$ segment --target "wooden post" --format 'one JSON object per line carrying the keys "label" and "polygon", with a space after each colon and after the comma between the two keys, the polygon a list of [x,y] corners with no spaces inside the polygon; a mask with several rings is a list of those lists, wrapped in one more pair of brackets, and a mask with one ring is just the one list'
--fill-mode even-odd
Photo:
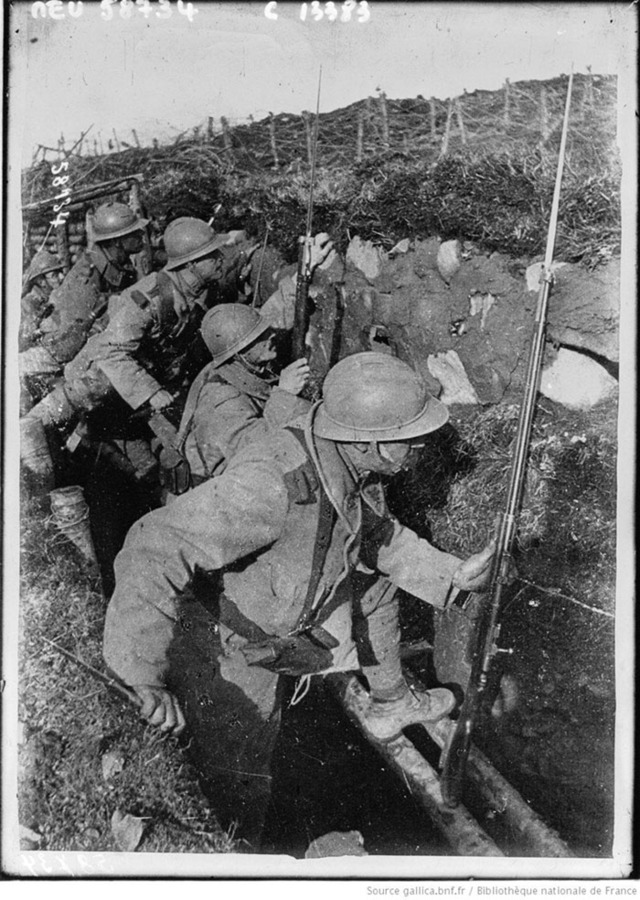
{"label": "wooden post", "polygon": [[132,135],[134,139],[135,144],[137,148],[140,148],[140,142],[137,133],[135,129],[132,129]]}
{"label": "wooden post", "polygon": [[66,275],[71,266],[68,235],[68,224],[66,220],[61,224],[56,227],[56,251],[59,258],[62,263],[64,272]]}
{"label": "wooden post", "polygon": [[213,126],[214,120],[212,116],[209,116],[207,122],[207,138],[209,142],[213,142],[214,132]]}
{"label": "wooden post", "polygon": [[[150,273],[152,266],[152,253],[148,230],[145,226],[142,232],[143,240],[143,250],[139,253],[135,255],[134,264],[140,278]],[[139,218],[144,218],[144,211],[140,197],[140,185],[138,181],[134,180],[131,185],[130,191],[129,204]]]}
{"label": "wooden post", "polygon": [[446,155],[448,151],[449,138],[450,134],[453,109],[453,101],[449,98],[448,104],[446,125],[445,126],[445,131],[442,142],[440,153],[440,158]]}
{"label": "wooden post", "polygon": [[584,86],[581,107],[583,115],[586,109],[591,109],[593,105],[593,82],[592,67],[587,65],[587,70],[588,74],[584,84]]}
{"label": "wooden post", "polygon": [[304,109],[301,114],[304,122],[305,128],[307,149],[308,163],[311,167],[313,156],[313,147],[312,132],[310,120],[310,113]]}
{"label": "wooden post", "polygon": [[437,136],[436,119],[436,102],[434,97],[429,98],[430,116],[430,128],[431,138],[435,140]]}
{"label": "wooden post", "polygon": [[231,135],[226,117],[221,117],[221,122],[223,134],[223,139],[224,147],[233,163],[235,160]]}
{"label": "wooden post", "polygon": [[364,113],[361,106],[358,111],[357,124],[357,135],[356,156],[356,160],[358,163],[362,161],[363,155],[364,118]]}
{"label": "wooden post", "polygon": [[549,120],[547,102],[547,94],[545,85],[541,85],[540,92],[540,128],[543,144],[549,138]]}
{"label": "wooden post", "polygon": [[385,761],[401,778],[416,801],[422,806],[455,853],[462,856],[500,857],[504,855],[495,843],[462,805],[450,810],[444,804],[437,775],[433,768],[408,739],[403,735],[385,743],[376,740],[366,731],[365,716],[370,701],[367,693],[354,677],[343,673],[330,674],[326,679],[330,687],[338,697],[350,719],[365,735]]}
{"label": "wooden post", "polygon": [[505,129],[509,127],[510,121],[510,82],[508,78],[505,80],[504,91],[503,122]]}
{"label": "wooden post", "polygon": [[272,112],[269,112],[269,128],[271,149],[274,161],[274,169],[279,169],[279,162],[277,150],[275,120]]}
{"label": "wooden post", "polygon": [[385,93],[381,91],[379,98],[379,102],[382,120],[383,145],[387,151],[390,147],[388,113]]}
{"label": "wooden post", "polygon": [[120,153],[120,145],[116,132],[115,128],[113,128],[113,134],[115,143],[116,151],[116,152]]}
{"label": "wooden post", "polygon": [[458,97],[455,102],[455,108],[458,126],[460,131],[463,146],[467,144],[467,140],[463,119],[461,104],[460,100]]}

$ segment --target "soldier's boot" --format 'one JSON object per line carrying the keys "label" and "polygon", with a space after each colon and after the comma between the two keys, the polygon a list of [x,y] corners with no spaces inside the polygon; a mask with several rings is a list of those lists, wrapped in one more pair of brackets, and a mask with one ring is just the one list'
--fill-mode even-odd
{"label": "soldier's boot", "polygon": [[400,698],[392,700],[372,699],[364,718],[365,727],[373,737],[381,741],[390,741],[398,737],[404,728],[414,724],[433,723],[445,717],[454,709],[456,702],[454,694],[446,688],[437,688],[425,691],[420,691],[406,687],[406,691]]}
{"label": "soldier's boot", "polygon": [[389,741],[399,736],[405,727],[415,724],[436,722],[452,711],[456,704],[454,694],[446,688],[437,688],[426,691],[409,688],[403,673],[400,652],[400,633],[398,603],[395,586],[384,578],[379,578],[360,599],[360,607],[367,624],[367,642],[361,648],[361,654],[369,659],[360,666],[369,684],[370,704],[365,716],[365,725],[372,736],[382,741]]}

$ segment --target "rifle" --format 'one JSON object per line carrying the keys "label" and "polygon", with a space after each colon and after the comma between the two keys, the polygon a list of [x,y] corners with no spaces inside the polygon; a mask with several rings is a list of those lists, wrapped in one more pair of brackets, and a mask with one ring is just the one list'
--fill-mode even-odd
{"label": "rifle", "polygon": [[524,398],[520,411],[505,512],[501,514],[496,533],[496,549],[492,562],[490,588],[478,621],[470,679],[458,720],[450,741],[444,753],[441,789],[444,802],[451,807],[457,806],[461,798],[466,767],[474,726],[480,711],[492,659],[500,649],[497,645],[499,630],[498,618],[503,591],[509,581],[508,575],[516,533],[516,518],[519,512],[524,491],[526,467],[545,339],[547,309],[553,277],[551,268],[557,226],[560,192],[564,163],[573,77],[572,71],[568,86],[561,143],[543,268],[534,323],[534,332],[529,356]]}
{"label": "rifle", "polygon": [[310,320],[309,287],[312,278],[311,263],[313,201],[319,117],[319,109],[322,69],[320,66],[313,143],[311,158],[310,190],[307,211],[305,236],[300,238],[299,247],[298,266],[296,280],[296,290],[294,320],[292,342],[292,359],[296,360],[306,356],[306,336]]}
{"label": "rifle", "polygon": [[117,692],[131,703],[138,708],[142,708],[142,702],[138,695],[121,682],[108,676],[69,652],[54,642],[43,636],[43,640],[52,646],[58,652],[92,675],[93,677],[101,682],[111,689]]}

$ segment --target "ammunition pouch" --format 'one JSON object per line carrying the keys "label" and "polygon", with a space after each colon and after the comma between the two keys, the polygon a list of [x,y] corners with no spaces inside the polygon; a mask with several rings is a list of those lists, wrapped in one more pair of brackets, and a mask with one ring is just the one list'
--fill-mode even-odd
{"label": "ammunition pouch", "polygon": [[339,641],[323,628],[319,626],[314,626],[296,634],[285,637],[274,637],[259,641],[251,641],[241,649],[249,666],[259,666],[278,674],[293,676],[318,673],[330,667],[333,659],[331,650],[338,646]]}
{"label": "ammunition pouch", "polygon": [[181,495],[190,489],[191,485],[191,473],[188,461],[176,450],[172,448],[163,447],[159,455],[159,478],[161,486],[170,493],[176,495]]}

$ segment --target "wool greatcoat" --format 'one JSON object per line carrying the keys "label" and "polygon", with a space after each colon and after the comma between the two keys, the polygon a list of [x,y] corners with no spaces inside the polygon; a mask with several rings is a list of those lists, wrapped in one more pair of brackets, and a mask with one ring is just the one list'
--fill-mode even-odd
{"label": "wool greatcoat", "polygon": [[186,402],[178,434],[179,448],[189,464],[192,480],[196,483],[221,473],[226,465],[226,460],[248,440],[254,440],[266,433],[268,426],[284,424],[303,413],[309,406],[307,401],[267,382],[249,371],[236,359],[216,367],[211,362],[201,372],[191,386]]}
{"label": "wool greatcoat", "polygon": [[[104,655],[108,666],[128,684],[170,685],[180,697],[206,781],[214,785],[217,812],[223,822],[237,820],[242,835],[259,833],[270,790],[270,762],[278,724],[278,671],[256,665],[250,649],[270,637],[285,639],[297,631],[308,591],[321,506],[321,492],[325,490],[336,516],[313,601],[325,637],[322,651],[306,673],[358,669],[359,663],[353,625],[351,578],[356,569],[370,574],[373,581],[382,576],[425,602],[442,609],[455,592],[450,581],[461,560],[434,547],[390,515],[378,480],[360,486],[355,472],[334,442],[313,437],[309,415],[244,446],[230,459],[224,472],[136,522],[115,562],[116,588],[105,616]],[[204,606],[194,601],[190,586],[202,571],[219,576]],[[305,675],[305,662],[297,665],[294,657],[285,674]]]}
{"label": "wool greatcoat", "polygon": [[187,295],[172,273],[162,271],[148,275],[122,293],[109,313],[109,322],[105,329],[91,337],[80,352],[65,366],[63,381],[29,413],[60,428],[73,426],[81,414],[98,409],[107,401],[118,396],[133,410],[137,410],[161,389],[170,390],[180,387],[189,370],[202,368],[202,359],[194,351],[198,330],[204,311],[204,294]]}
{"label": "wool greatcoat", "polygon": [[90,249],[83,252],[58,287],[53,290],[49,298],[50,311],[46,318],[38,320],[40,339],[37,347],[39,354],[28,355],[21,359],[21,372],[26,375],[38,374],[41,370],[37,363],[49,358],[49,365],[44,371],[62,370],[64,365],[75,357],[85,344],[98,319],[105,313],[110,299],[135,283],[137,275],[132,266],[119,267],[107,258],[100,246],[96,244]]}

